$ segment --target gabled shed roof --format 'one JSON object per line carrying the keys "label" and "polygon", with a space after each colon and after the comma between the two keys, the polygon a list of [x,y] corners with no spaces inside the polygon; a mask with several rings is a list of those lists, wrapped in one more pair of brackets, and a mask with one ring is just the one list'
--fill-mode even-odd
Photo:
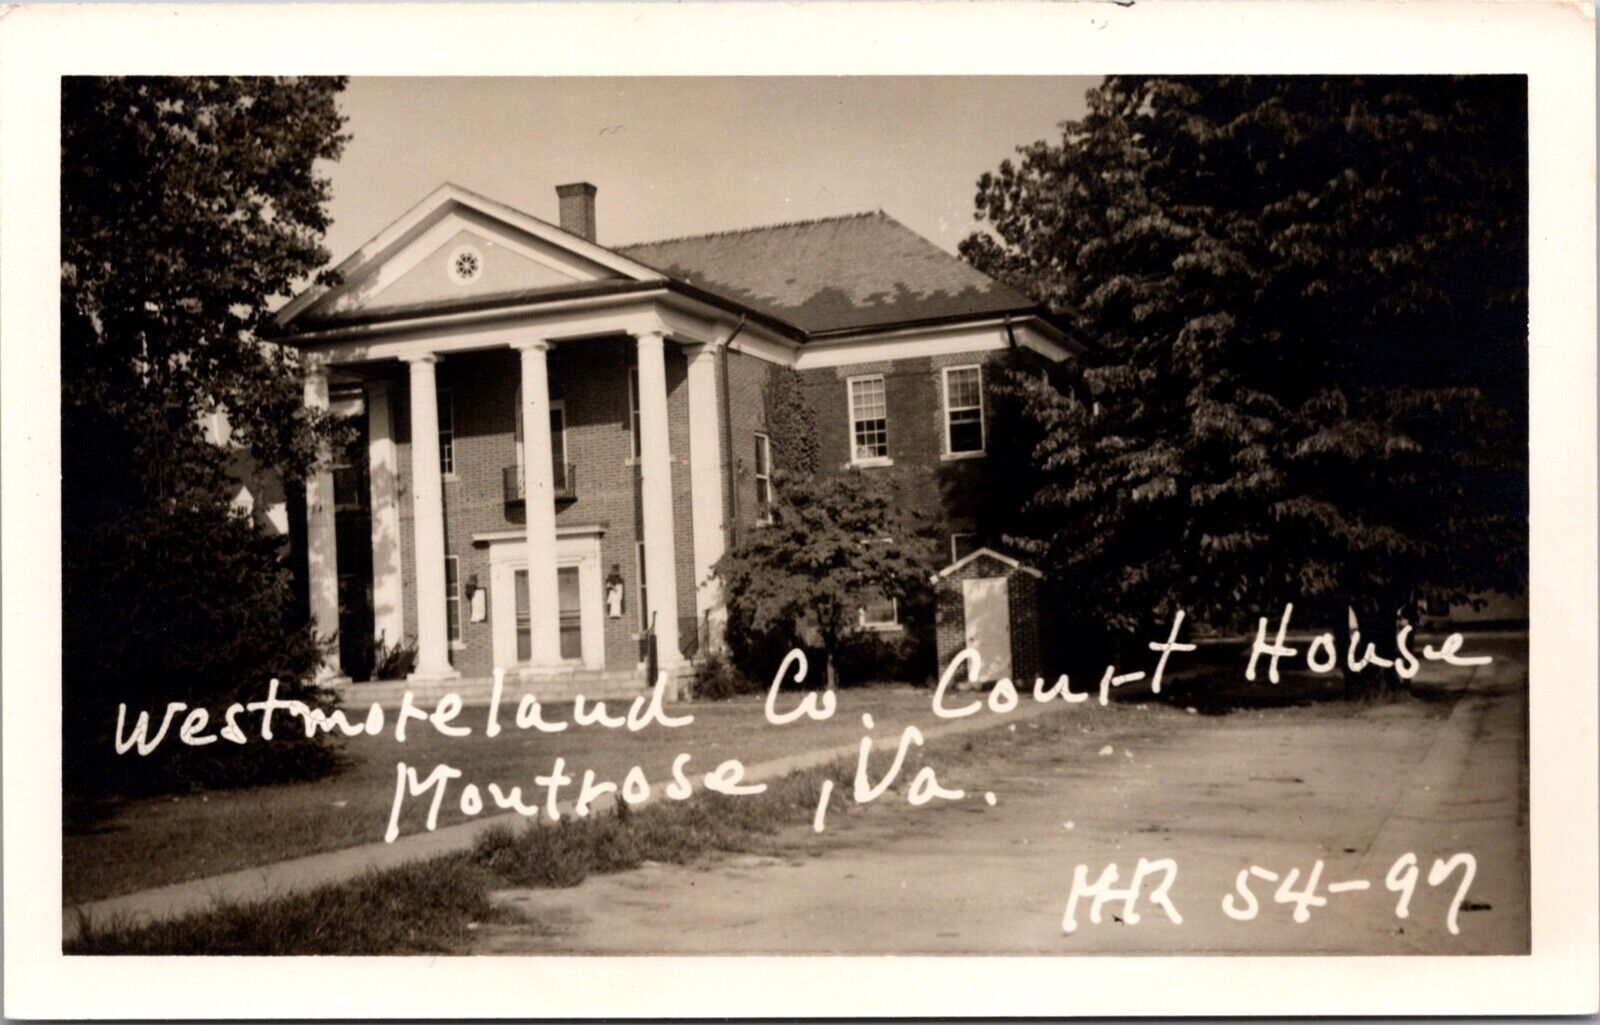
{"label": "gabled shed roof", "polygon": [[933,578],[935,583],[950,576],[981,557],[987,557],[1004,565],[1014,572],[1023,572],[1042,579],[1043,573],[1035,568],[1022,563],[1018,560],[987,547],[983,547],[975,550],[941,570]]}

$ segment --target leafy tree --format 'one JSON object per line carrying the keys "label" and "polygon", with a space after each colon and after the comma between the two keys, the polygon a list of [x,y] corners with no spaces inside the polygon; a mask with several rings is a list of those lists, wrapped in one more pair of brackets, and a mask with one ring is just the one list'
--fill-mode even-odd
{"label": "leafy tree", "polygon": [[135,779],[129,761],[111,756],[117,703],[128,701],[132,712],[176,700],[214,705],[243,695],[259,699],[271,674],[285,681],[284,695],[317,700],[304,685],[320,657],[275,545],[230,507],[238,484],[228,473],[229,452],[207,435],[205,421],[218,410],[227,416],[233,449],[291,481],[302,478],[331,425],[302,411],[298,367],[288,354],[261,340],[270,305],[323,266],[328,186],[315,164],[339,157],[344,140],[335,101],[342,79],[72,78],[62,86],[62,457],[65,767],[68,785],[81,792],[259,779],[287,766],[313,770],[326,766],[328,753],[318,745],[213,745],[165,762],[142,759]]}
{"label": "leafy tree", "polygon": [[978,180],[977,213],[990,230],[967,238],[961,252],[978,267],[1041,296],[1099,345],[1078,386],[1059,388],[1038,377],[1015,376],[1007,385],[1040,433],[1025,546],[1128,630],[1166,619],[1178,605],[1220,624],[1271,613],[1286,601],[1341,626],[1350,607],[1382,653],[1391,648],[1396,613],[1422,599],[1457,603],[1489,589],[1517,592],[1526,586],[1527,181],[1525,84],[1521,78],[1247,77],[1213,78],[1112,77],[1089,93],[1087,115]]}
{"label": "leafy tree", "polygon": [[934,550],[920,517],[898,498],[895,482],[883,475],[869,476],[855,469],[839,474],[781,476],[772,524],[747,532],[714,567],[728,594],[729,638],[774,638],[787,647],[797,646],[803,624],[813,630],[826,660],[826,681],[831,689],[837,682],[837,658],[858,627],[859,609],[874,595],[914,604],[926,589],[935,564]]}

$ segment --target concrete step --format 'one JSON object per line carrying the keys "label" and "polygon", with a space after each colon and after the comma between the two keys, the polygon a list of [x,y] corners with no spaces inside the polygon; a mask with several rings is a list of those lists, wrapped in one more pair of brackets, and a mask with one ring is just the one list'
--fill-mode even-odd
{"label": "concrete step", "polygon": [[[591,700],[632,699],[647,690],[642,673],[635,670],[577,670],[559,674],[505,674],[502,690],[502,706],[514,707],[528,693],[542,703],[568,703],[580,695]],[[434,681],[378,681],[363,683],[343,683],[333,686],[343,707],[363,709],[375,703],[385,708],[398,708],[409,691],[414,704],[432,706],[448,694],[457,694],[466,706],[487,704],[491,699],[493,684],[491,676]]]}

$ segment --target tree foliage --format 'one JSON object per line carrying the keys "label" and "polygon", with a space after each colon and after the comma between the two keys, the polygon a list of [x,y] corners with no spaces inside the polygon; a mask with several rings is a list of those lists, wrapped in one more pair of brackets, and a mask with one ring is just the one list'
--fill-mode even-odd
{"label": "tree foliage", "polygon": [[728,596],[729,638],[771,638],[784,648],[798,646],[805,627],[812,630],[825,656],[828,684],[834,684],[839,656],[858,628],[860,610],[867,600],[879,596],[915,605],[927,590],[936,557],[921,517],[899,500],[893,480],[852,470],[839,474],[780,474],[773,523],[745,533],[737,545],[721,558],[714,569]]}
{"label": "tree foliage", "polygon": [[[213,705],[240,695],[260,698],[272,674],[295,696],[320,659],[277,549],[230,506],[238,487],[227,466],[239,455],[290,480],[302,479],[330,425],[302,411],[298,370],[291,356],[261,340],[270,307],[324,265],[328,183],[315,165],[339,156],[344,140],[335,101],[342,79],[76,78],[63,79],[61,337],[64,680],[66,765],[69,786],[102,789],[258,779],[273,770],[259,761],[244,765],[220,743],[178,765],[141,764],[140,779],[109,757],[118,702],[128,701],[132,712],[173,700]],[[206,436],[205,419],[220,410],[232,426],[231,453]],[[325,765],[325,751],[281,745],[271,758]]]}
{"label": "tree foliage", "polygon": [[1397,607],[1418,598],[1457,602],[1488,589],[1520,591],[1526,584],[1527,189],[1525,88],[1521,78],[1112,77],[1089,93],[1087,114],[1064,124],[1061,140],[1031,144],[978,182],[977,211],[989,230],[967,238],[961,251],[973,264],[1050,302],[1096,344],[1079,386],[1061,389],[1034,375],[1007,384],[1040,432],[1027,548],[1128,629],[1168,617],[1177,605],[1221,623],[1294,600],[1332,617],[1348,603],[1381,634]]}
{"label": "tree foliage", "polygon": [[274,299],[286,296],[326,263],[328,180],[316,172],[317,162],[338,159],[345,139],[335,97],[344,84],[342,79],[173,78],[67,78],[63,84],[62,274],[64,399],[74,405],[97,407],[116,420],[131,422],[153,392],[187,408],[177,411],[185,423],[198,422],[218,407],[226,410],[235,438],[264,465],[302,474],[315,452],[316,433],[301,406],[295,366],[284,350],[260,342]]}

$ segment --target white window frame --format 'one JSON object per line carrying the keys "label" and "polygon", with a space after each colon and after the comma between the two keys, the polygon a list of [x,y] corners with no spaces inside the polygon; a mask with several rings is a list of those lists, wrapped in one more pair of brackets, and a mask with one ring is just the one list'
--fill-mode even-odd
{"label": "white window frame", "polygon": [[888,598],[892,616],[886,620],[869,620],[867,616],[867,606],[861,607],[858,611],[858,624],[860,629],[864,631],[891,632],[899,630],[903,628],[898,616],[898,598]]}
{"label": "white window frame", "polygon": [[[893,460],[888,454],[889,422],[886,378],[883,373],[852,376],[846,379],[850,465],[864,467],[893,465]],[[885,455],[864,457],[860,455],[856,426],[858,420],[857,416],[855,390],[857,383],[876,381],[882,386]]]}
{"label": "white window frame", "polygon": [[[772,463],[770,435],[761,431],[755,431],[753,435],[755,446],[753,472],[757,512],[756,523],[763,525],[769,524],[773,521],[772,510],[775,499],[772,482]],[[761,497],[763,483],[765,486],[767,498],[765,509],[762,508]]]}
{"label": "white window frame", "polygon": [[[455,555],[445,555],[446,608],[448,640],[452,647],[459,648],[464,646],[463,635],[463,626],[462,583],[460,573],[459,557]],[[454,569],[454,588],[450,586],[452,565]],[[452,607],[456,612],[452,621],[451,612]]]}
{"label": "white window frame", "polygon": [[454,405],[452,388],[438,388],[436,403],[438,407],[438,428],[441,475],[448,479],[455,479],[454,448]]}
{"label": "white window frame", "polygon": [[[954,365],[942,368],[941,374],[944,428],[944,447],[943,458],[949,460],[975,458],[985,454],[987,442],[982,363]],[[979,437],[980,445],[976,450],[953,451],[951,415],[957,410],[952,408],[950,398],[950,377],[953,372],[975,370],[978,376],[978,402],[976,406],[963,406],[958,409],[964,411],[976,408],[978,415]]]}
{"label": "white window frame", "polygon": [[[950,543],[951,559],[952,563],[959,561],[963,557],[963,553],[959,552],[957,546],[958,539],[965,538],[976,539],[977,533],[972,531],[965,532],[954,532],[950,534]],[[977,550],[975,546],[972,550]]]}

